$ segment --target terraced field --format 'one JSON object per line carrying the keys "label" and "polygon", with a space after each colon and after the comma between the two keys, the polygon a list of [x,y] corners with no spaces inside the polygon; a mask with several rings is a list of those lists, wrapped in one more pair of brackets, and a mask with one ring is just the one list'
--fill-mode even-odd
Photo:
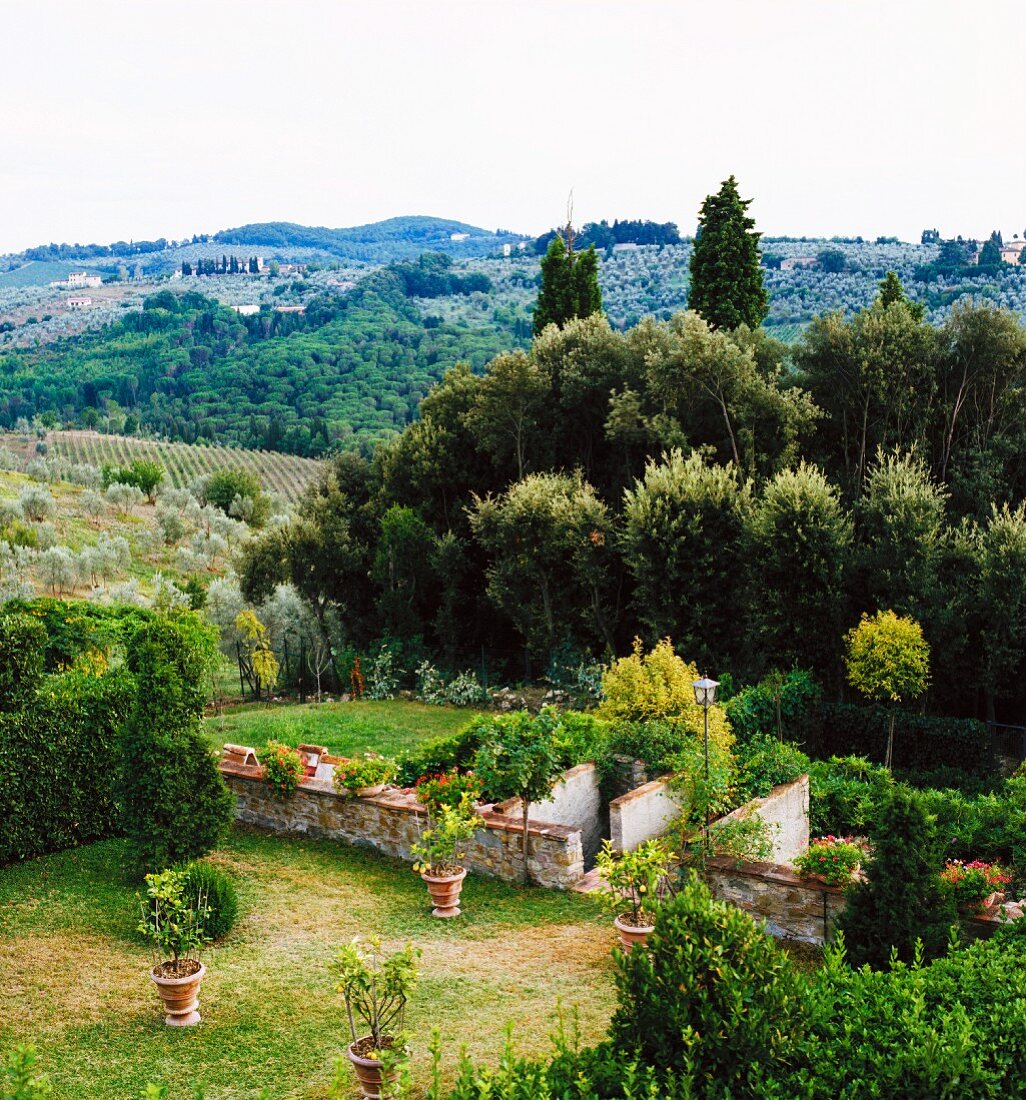
{"label": "terraced field", "polygon": [[274,452],[140,439],[81,430],[50,431],[47,436],[51,456],[98,466],[109,464],[127,465],[133,460],[143,458],[159,461],[167,470],[169,480],[174,487],[186,487],[192,479],[224,469],[241,469],[255,474],[266,490],[276,492],[290,502],[294,502],[322,468],[322,461]]}

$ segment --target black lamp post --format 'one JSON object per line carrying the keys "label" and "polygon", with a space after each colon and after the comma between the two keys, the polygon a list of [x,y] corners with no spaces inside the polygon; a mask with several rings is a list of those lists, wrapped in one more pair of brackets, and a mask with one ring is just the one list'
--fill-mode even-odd
{"label": "black lamp post", "polygon": [[705,847],[707,856],[711,853],[709,819],[709,706],[715,702],[716,690],[720,683],[704,676],[699,680],[694,682],[693,686],[696,702],[703,708],[704,716],[704,763],[706,807],[705,812]]}

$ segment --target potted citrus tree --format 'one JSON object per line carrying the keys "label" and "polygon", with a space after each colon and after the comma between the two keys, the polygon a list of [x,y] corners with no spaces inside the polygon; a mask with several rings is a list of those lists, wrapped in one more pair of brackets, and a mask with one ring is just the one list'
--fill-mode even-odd
{"label": "potted citrus tree", "polygon": [[186,872],[180,869],[146,875],[147,895],[140,900],[142,915],[138,930],[149,937],[155,948],[155,961],[150,974],[164,1005],[166,1024],[170,1026],[191,1026],[200,1023],[199,989],[206,970],[200,959],[200,951],[209,940],[205,930],[207,903],[205,895],[191,896],[187,890]]}
{"label": "potted citrus tree", "polygon": [[421,831],[419,844],[413,845],[413,870],[418,871],[428,889],[433,907],[431,916],[448,917],[461,915],[460,896],[466,876],[461,845],[473,836],[476,828],[484,824],[476,809],[476,795],[480,789],[475,780],[470,782],[438,776],[427,784],[418,784],[418,797],[428,808],[428,826]]}
{"label": "potted citrus tree", "polygon": [[335,763],[332,778],[336,792],[354,794],[359,797],[370,797],[381,793],[397,773],[397,765],[395,760],[372,753],[366,753],[361,756]]}
{"label": "potted citrus tree", "polygon": [[379,939],[355,940],[339,949],[336,959],[340,979],[337,990],[344,998],[352,1040],[346,1053],[359,1082],[363,1097],[373,1100],[392,1096],[399,1073],[399,1064],[408,1054],[404,1036],[405,1008],[417,980],[416,962],[422,952],[410,945],[389,955],[383,953]]}
{"label": "potted citrus tree", "polygon": [[629,949],[635,944],[646,946],[648,935],[654,930],[655,912],[663,897],[673,892],[668,875],[673,859],[672,853],[656,838],[644,842],[631,852],[616,853],[607,839],[597,856],[596,863],[600,874],[610,888],[607,897],[614,912],[614,924],[622,946]]}

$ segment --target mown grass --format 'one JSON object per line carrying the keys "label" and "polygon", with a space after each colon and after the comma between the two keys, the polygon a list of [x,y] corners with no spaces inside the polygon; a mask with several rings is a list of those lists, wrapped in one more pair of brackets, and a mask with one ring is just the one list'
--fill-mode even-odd
{"label": "mown grass", "polygon": [[277,838],[238,828],[213,859],[235,877],[240,891],[240,922],[224,944],[209,952],[198,1029],[166,1029],[147,973],[151,954],[135,933],[137,884],[122,869],[122,842],[107,842],[0,870],[0,1052],[22,1042],[34,1042],[60,1100],[122,1100],[137,1097],[148,1080],[168,1085],[170,1100],[191,1100],[193,1084],[205,1084],[208,1100],[241,1100],[268,1088],[271,1096],[325,1100],[337,1058],[348,1043],[344,1012],[330,966],[335,947],[357,935],[381,935],[387,947],[412,942],[422,948],[421,981],[410,1007],[408,1025],[413,1035],[415,1095],[423,1095],[428,1063],[426,1049],[432,1027],[440,1028],[450,1073],[461,1044],[477,1060],[494,1061],[502,1050],[506,1022],[512,1022],[522,1050],[545,1048],[557,1002],[579,1006],[582,1032],[588,1042],[602,1035],[613,1005],[610,922],[592,897],[515,887],[476,875],[466,880],[463,917],[450,923],[431,918],[423,885],[405,864],[336,843]]}
{"label": "mown grass", "polygon": [[206,718],[205,730],[218,749],[225,742],[246,744],[259,750],[271,739],[294,745],[303,742],[323,745],[340,756],[372,750],[392,757],[414,749],[421,743],[459,731],[477,712],[469,709],[435,706],[399,700],[362,701],[300,705],[278,704],[255,704],[228,710],[223,716]]}

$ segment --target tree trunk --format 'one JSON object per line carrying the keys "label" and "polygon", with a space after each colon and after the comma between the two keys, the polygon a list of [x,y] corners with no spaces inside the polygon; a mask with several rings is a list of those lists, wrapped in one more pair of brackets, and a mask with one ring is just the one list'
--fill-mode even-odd
{"label": "tree trunk", "polygon": [[888,738],[885,762],[885,767],[889,772],[892,768],[893,748],[895,720],[895,714],[892,708],[889,718],[889,727]]}

